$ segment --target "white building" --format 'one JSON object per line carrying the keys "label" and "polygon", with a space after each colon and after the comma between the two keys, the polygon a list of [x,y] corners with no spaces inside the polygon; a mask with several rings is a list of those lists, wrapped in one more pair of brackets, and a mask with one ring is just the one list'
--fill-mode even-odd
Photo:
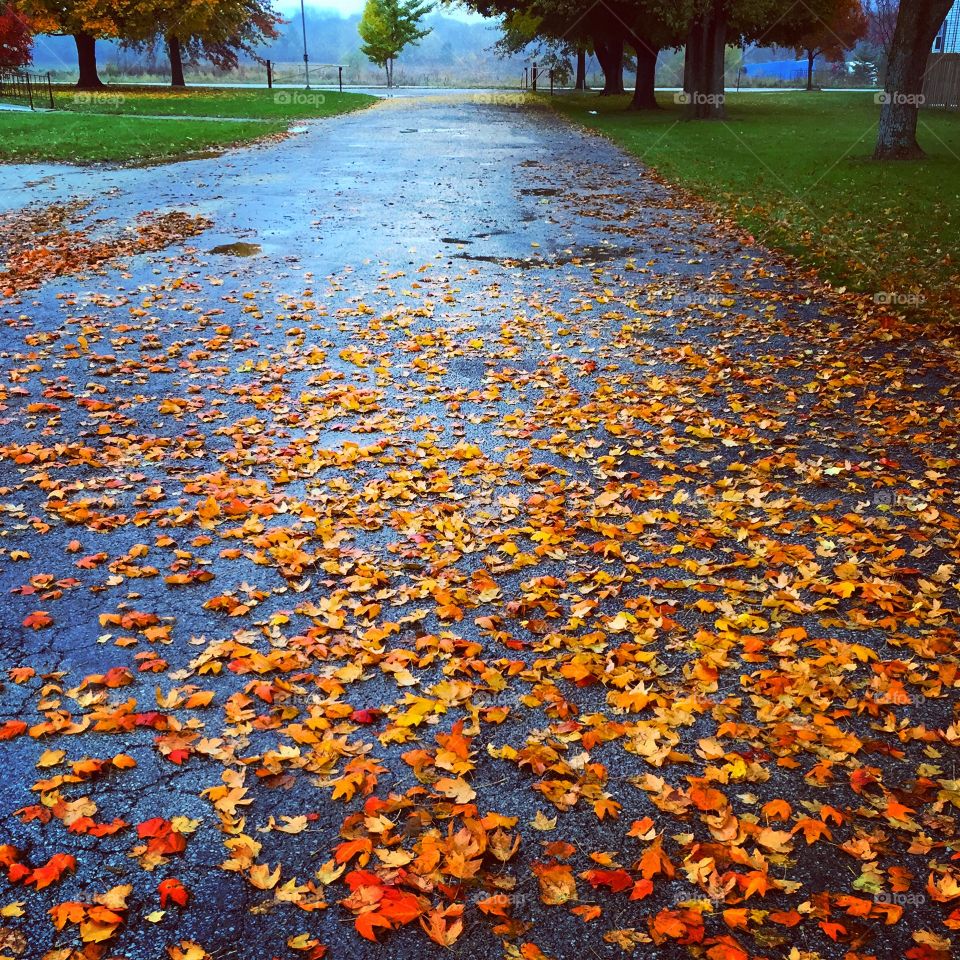
{"label": "white building", "polygon": [[948,13],[944,22],[934,40],[932,51],[936,53],[960,53],[960,0],[956,1]]}

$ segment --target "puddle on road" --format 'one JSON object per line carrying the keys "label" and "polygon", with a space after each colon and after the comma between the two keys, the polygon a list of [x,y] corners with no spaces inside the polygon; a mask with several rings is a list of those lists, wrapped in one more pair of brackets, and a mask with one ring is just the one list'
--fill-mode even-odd
{"label": "puddle on road", "polygon": [[262,248],[259,244],[238,241],[233,243],[219,245],[211,249],[209,253],[241,257],[250,257],[260,253]]}
{"label": "puddle on road", "polygon": [[585,265],[631,259],[640,255],[644,252],[636,248],[625,248],[599,245],[584,247],[578,250],[566,250],[561,254],[552,254],[545,256],[514,258],[507,256],[486,255],[476,254],[464,251],[452,254],[453,259],[459,259],[492,263],[508,268],[531,269],[543,268],[552,269],[569,265]]}
{"label": "puddle on road", "polygon": [[400,133],[408,135],[415,134],[446,134],[458,136],[466,136],[465,132],[457,128],[426,127],[424,128],[410,128],[401,130]]}
{"label": "puddle on road", "polygon": [[440,242],[445,244],[466,246],[473,244],[474,240],[485,240],[497,236],[503,236],[508,235],[510,231],[503,229],[496,229],[491,231],[474,234],[469,238],[463,238],[451,236],[440,237]]}

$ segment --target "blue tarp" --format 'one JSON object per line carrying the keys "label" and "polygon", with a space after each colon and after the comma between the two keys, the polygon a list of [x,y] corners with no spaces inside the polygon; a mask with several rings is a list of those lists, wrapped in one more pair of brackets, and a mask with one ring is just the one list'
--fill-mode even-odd
{"label": "blue tarp", "polygon": [[769,61],[762,63],[753,63],[745,64],[743,68],[743,75],[754,78],[765,78],[794,81],[799,80],[806,81],[807,73],[807,62],[803,60],[782,60],[780,61]]}

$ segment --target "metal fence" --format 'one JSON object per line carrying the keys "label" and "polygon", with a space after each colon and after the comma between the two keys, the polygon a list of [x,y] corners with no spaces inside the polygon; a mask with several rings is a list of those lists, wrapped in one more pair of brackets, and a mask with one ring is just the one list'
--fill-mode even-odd
{"label": "metal fence", "polygon": [[923,94],[925,106],[954,110],[960,109],[960,54],[932,54],[929,59],[924,81]]}
{"label": "metal fence", "polygon": [[0,100],[21,103],[30,107],[30,109],[43,108],[54,109],[53,89],[49,72],[44,75],[32,74],[20,71],[0,70]]}
{"label": "metal fence", "polygon": [[312,85],[321,87],[337,86],[342,93],[344,65],[339,64],[327,64],[310,62],[306,65],[302,62],[279,62],[267,60],[265,66],[268,87],[279,86],[307,86]]}

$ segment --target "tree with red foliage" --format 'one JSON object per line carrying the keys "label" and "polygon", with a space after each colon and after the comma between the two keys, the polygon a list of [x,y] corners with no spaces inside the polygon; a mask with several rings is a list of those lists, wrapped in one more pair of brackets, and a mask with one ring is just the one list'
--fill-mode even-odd
{"label": "tree with red foliage", "polygon": [[28,65],[32,58],[33,34],[28,20],[17,12],[11,4],[0,7],[0,68],[15,69]]}
{"label": "tree with red foliage", "polygon": [[854,46],[869,31],[869,23],[860,0],[833,0],[828,4],[819,3],[819,10],[801,4],[780,22],[769,34],[769,38],[793,47],[797,53],[805,55],[807,60],[807,89],[812,91],[815,60],[822,56],[832,61],[842,61],[845,52]]}

